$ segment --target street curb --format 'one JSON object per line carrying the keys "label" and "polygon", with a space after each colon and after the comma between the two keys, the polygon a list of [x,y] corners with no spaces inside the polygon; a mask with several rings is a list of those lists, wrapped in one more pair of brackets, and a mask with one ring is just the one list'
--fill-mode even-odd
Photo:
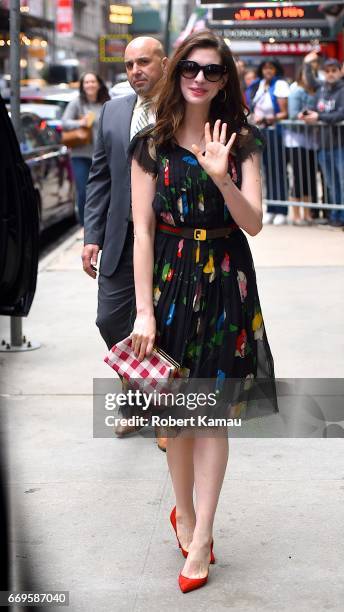
{"label": "street curb", "polygon": [[[55,249],[47,255],[39,262],[38,269],[38,274],[44,272],[57,257],[63,252],[73,245],[77,241],[77,237],[80,232],[80,228],[79,226],[71,236],[70,236]],[[82,270],[81,258],[80,260],[80,270]]]}

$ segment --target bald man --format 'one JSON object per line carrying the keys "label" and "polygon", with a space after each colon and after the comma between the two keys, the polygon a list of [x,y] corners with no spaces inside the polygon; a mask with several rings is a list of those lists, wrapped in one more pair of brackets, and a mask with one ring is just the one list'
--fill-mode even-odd
{"label": "bald man", "polygon": [[98,307],[96,323],[104,340],[109,348],[130,334],[135,316],[135,298],[133,268],[133,226],[131,212],[130,170],[127,154],[129,143],[135,134],[148,124],[155,121],[152,96],[158,82],[162,77],[168,61],[160,41],[151,37],[138,37],[127,45],[124,59],[128,80],[134,91],[132,94],[113,99],[105,103],[102,109],[99,121],[99,129],[87,186],[84,226],[84,247],[82,255],[83,269],[91,278],[95,279],[99,253],[102,250],[98,279]]}

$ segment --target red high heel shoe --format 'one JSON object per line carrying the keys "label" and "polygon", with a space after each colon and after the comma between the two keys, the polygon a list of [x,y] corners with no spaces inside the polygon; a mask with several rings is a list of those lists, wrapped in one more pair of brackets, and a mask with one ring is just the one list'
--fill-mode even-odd
{"label": "red high heel shoe", "polygon": [[178,580],[181,591],[184,593],[197,589],[203,586],[207,583],[209,574],[209,567],[208,565],[208,570],[206,576],[201,578],[190,578],[185,576],[180,573]]}
{"label": "red high heel shoe", "polygon": [[171,512],[170,517],[170,521],[175,532],[179,548],[180,548],[184,558],[186,558],[188,554],[188,551],[187,551],[182,547],[177,534],[176,523],[176,507],[175,505]]}
{"label": "red high heel shoe", "polygon": [[186,593],[199,588],[203,586],[207,583],[208,577],[208,572],[205,577],[201,578],[190,578],[186,577],[181,574],[179,576],[178,580],[180,588],[183,593]]}
{"label": "red high heel shoe", "polygon": [[[173,528],[175,532],[179,547],[185,559],[187,557],[188,553],[188,551],[187,551],[182,547],[177,534],[176,523],[176,507],[175,505],[171,512],[170,516],[170,520]],[[213,539],[211,543],[210,550],[211,554],[210,563],[213,564],[215,563],[215,557],[213,551]]]}

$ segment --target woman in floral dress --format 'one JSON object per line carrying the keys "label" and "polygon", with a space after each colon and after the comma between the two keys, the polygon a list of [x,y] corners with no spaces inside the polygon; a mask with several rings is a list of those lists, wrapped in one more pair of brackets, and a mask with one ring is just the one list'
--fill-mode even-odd
{"label": "woman in floral dress", "polygon": [[[270,412],[277,411],[273,360],[267,338],[258,295],[254,265],[244,230],[254,237],[262,228],[262,209],[260,167],[260,154],[263,144],[258,130],[248,125],[235,64],[227,45],[212,32],[202,31],[188,37],[174,53],[158,99],[156,125],[142,131],[131,144],[132,162],[132,203],[135,232],[134,249],[134,268],[137,314],[132,334],[134,351],[140,360],[151,353],[155,342],[181,365],[189,369],[191,378],[222,380],[237,378],[245,380],[261,377],[267,382]],[[228,436],[168,437],[167,458],[176,499],[171,518],[186,560],[178,582],[184,593],[203,585],[207,580],[209,563],[214,561],[212,550],[212,536],[214,517],[228,459]],[[192,500],[195,488],[196,510]]]}

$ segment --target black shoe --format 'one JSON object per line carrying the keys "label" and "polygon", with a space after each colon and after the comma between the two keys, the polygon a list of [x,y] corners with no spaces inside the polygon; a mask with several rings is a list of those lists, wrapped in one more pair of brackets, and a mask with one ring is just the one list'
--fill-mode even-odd
{"label": "black shoe", "polygon": [[144,426],[140,425],[134,425],[134,426],[127,424],[119,424],[114,427],[114,431],[117,437],[121,438],[127,436],[138,433],[142,428]]}
{"label": "black shoe", "polygon": [[339,220],[330,220],[329,223],[331,227],[342,227],[344,226],[344,222]]}

